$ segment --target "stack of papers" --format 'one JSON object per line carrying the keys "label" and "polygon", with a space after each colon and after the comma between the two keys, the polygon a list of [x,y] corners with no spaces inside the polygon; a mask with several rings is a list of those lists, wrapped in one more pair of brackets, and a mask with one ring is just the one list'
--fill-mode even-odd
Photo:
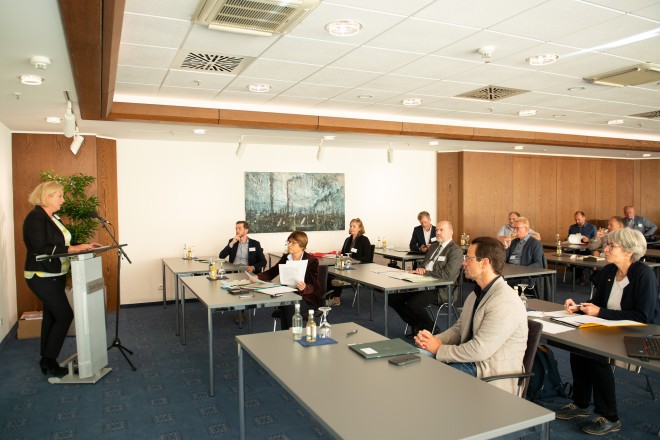
{"label": "stack of papers", "polygon": [[630,320],[608,320],[593,316],[585,315],[571,315],[573,316],[561,317],[552,317],[551,319],[556,322],[578,328],[582,328],[596,326],[605,326],[609,327],[624,326],[644,326],[646,324]]}

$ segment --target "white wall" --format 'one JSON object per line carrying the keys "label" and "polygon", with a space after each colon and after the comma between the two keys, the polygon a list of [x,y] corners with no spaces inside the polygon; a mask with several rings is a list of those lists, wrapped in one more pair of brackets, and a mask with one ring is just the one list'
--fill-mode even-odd
{"label": "white wall", "polygon": [[0,340],[4,339],[17,320],[17,298],[15,272],[15,252],[13,210],[12,157],[11,132],[0,122],[0,323]]}
{"label": "white wall", "polygon": [[[248,145],[241,160],[235,156],[236,144],[167,142],[134,140],[117,140],[118,176],[118,197],[120,225],[119,241],[130,245],[125,249],[134,264],[122,263],[122,304],[153,302],[163,298],[157,286],[162,283],[161,259],[165,257],[179,257],[184,244],[195,244],[198,255],[216,255],[234,233],[235,221],[244,219],[244,172],[317,172],[344,173],[346,186],[346,220],[360,216],[365,226],[366,234],[374,244],[380,235],[397,246],[407,246],[414,226],[418,225],[417,212],[427,210],[434,216],[436,209],[436,153],[394,150],[394,163],[388,164],[385,150],[326,148],[324,161],[316,161],[316,147]],[[339,248],[347,235],[346,231],[308,233],[310,241],[308,249],[314,251],[327,251]],[[266,251],[282,251],[287,233],[250,234],[260,242]],[[173,297],[168,285],[168,299]]]}

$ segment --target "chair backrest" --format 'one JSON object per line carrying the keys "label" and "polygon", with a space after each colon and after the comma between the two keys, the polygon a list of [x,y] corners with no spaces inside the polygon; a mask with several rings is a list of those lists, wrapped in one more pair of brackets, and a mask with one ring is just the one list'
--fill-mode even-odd
{"label": "chair backrest", "polygon": [[[523,359],[524,373],[531,373],[532,371],[535,355],[541,338],[543,326],[541,323],[532,320],[528,320],[528,332],[527,347]],[[526,378],[522,395],[523,399],[526,395],[529,384],[529,378]]]}
{"label": "chair backrest", "polygon": [[318,278],[319,284],[322,290],[325,291],[327,285],[328,273],[328,266],[326,265],[320,265],[319,268]]}
{"label": "chair backrest", "polygon": [[371,246],[370,244],[370,253],[368,261],[365,262],[367,263],[372,263],[374,262],[375,248],[376,247],[373,243]]}

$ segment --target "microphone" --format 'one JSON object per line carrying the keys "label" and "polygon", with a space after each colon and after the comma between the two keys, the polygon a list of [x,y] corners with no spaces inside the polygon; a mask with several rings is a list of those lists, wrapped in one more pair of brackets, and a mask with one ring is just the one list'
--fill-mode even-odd
{"label": "microphone", "polygon": [[91,218],[94,218],[98,219],[101,223],[108,224],[112,224],[104,218],[99,215],[96,211],[89,211],[87,215]]}

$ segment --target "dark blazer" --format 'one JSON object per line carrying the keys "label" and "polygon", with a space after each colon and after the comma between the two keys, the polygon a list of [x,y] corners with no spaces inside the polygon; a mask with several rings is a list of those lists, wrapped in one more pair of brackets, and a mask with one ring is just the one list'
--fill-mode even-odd
{"label": "dark blazer", "polygon": [[344,254],[351,253],[351,258],[356,259],[363,263],[372,263],[371,248],[371,244],[369,240],[366,236],[362,235],[357,235],[354,248],[358,251],[354,252],[352,250],[352,237],[353,236],[349,235],[344,242],[340,253]]}
{"label": "dark blazer", "polygon": [[[248,237],[248,265],[256,267],[254,273],[260,273],[266,265],[266,260],[261,246],[259,242]],[[225,258],[229,256],[229,261],[233,263],[234,259],[235,259],[239,243],[235,243],[231,248],[229,245],[233,239],[229,239],[227,245],[219,254],[219,258]],[[255,249],[252,251],[249,249]]]}
{"label": "dark blazer", "polygon": [[409,247],[411,251],[419,251],[422,245],[428,245],[436,241],[436,227],[432,225],[431,229],[430,242],[428,243],[425,242],[424,235],[423,227],[420,225],[414,228],[410,242]]}
{"label": "dark blazer", "polygon": [[[426,271],[424,275],[428,275],[445,280],[456,281],[461,270],[463,259],[463,252],[461,248],[457,243],[450,241],[440,254],[440,255],[445,257],[444,261],[436,260],[431,271]],[[430,248],[429,248],[423,261],[418,267],[426,267],[426,264],[430,262],[430,259],[440,245],[439,241],[434,241]]]}
{"label": "dark blazer", "polygon": [[[306,252],[303,252],[302,260],[308,260],[304,281],[306,285],[305,290],[297,292],[310,307],[316,308],[322,305],[322,296],[324,292],[321,288],[318,277],[319,275],[319,260]],[[279,264],[287,264],[289,253],[285,253],[279,261],[269,269],[258,275],[259,280],[270,281],[279,275]]]}
{"label": "dark blazer", "polygon": [[609,264],[603,268],[597,280],[593,297],[590,302],[600,307],[598,316],[605,319],[618,320],[631,320],[644,323],[654,323],[658,310],[658,289],[657,280],[652,269],[641,262],[635,262],[630,267],[627,274],[629,283],[623,290],[621,301],[621,311],[606,309],[618,268],[613,264]]}
{"label": "dark blazer", "polygon": [[59,258],[55,258],[50,260],[36,261],[36,256],[46,254],[51,255],[65,253],[69,250],[65,243],[65,239],[62,232],[41,206],[35,206],[28,214],[25,219],[23,225],[23,239],[27,250],[25,266],[26,271],[53,273],[61,273],[61,262]]}
{"label": "dark blazer", "polygon": [[[520,258],[520,265],[539,268],[543,268],[543,248],[541,242],[530,236],[524,244],[522,250]],[[511,241],[511,243],[506,252],[506,262],[508,262],[512,252],[512,250],[520,241],[519,237]]]}

